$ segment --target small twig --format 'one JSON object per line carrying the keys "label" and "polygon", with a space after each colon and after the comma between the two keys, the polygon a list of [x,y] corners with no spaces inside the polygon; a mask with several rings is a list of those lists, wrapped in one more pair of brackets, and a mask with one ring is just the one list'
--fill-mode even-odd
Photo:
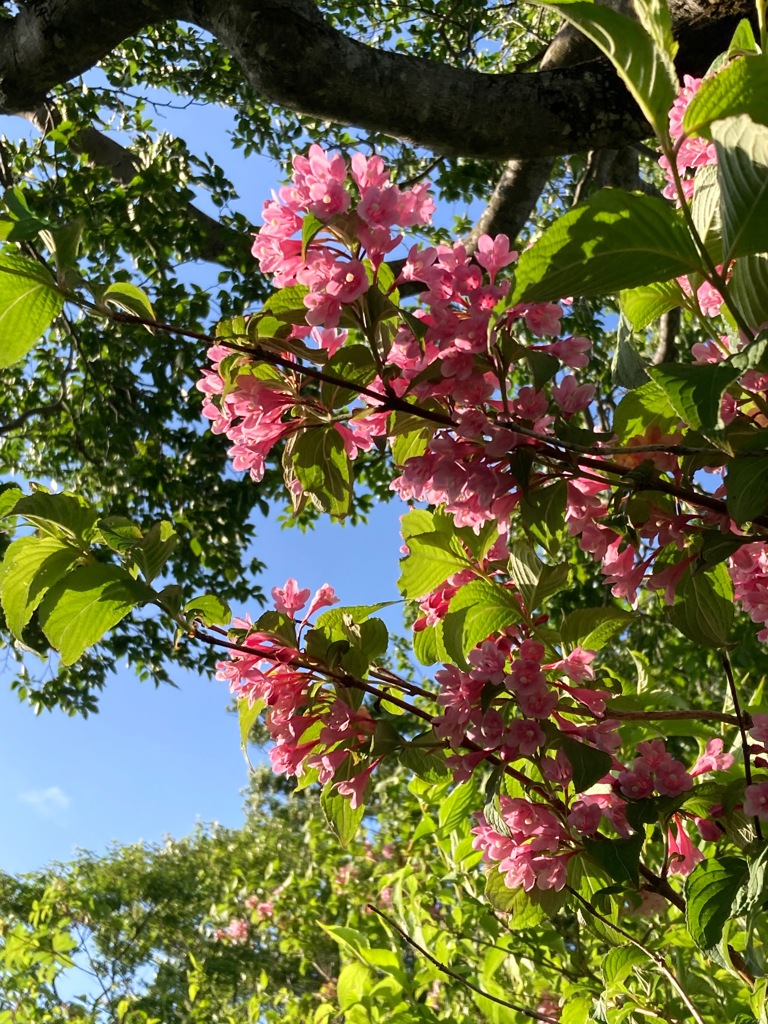
{"label": "small twig", "polygon": [[653,962],[679,995],[697,1024],[706,1024],[678,979],[667,963],[664,957],[650,949],[624,929],[596,910],[591,903],[570,886],[566,886],[567,891],[582,904],[589,913],[604,924],[614,930],[633,946],[641,951]]}
{"label": "small twig", "polygon": [[[546,1024],[556,1024],[558,1019],[492,995],[439,961],[411,937],[391,917],[369,902],[368,909],[378,915],[395,931],[399,934],[406,943],[416,950],[441,972],[477,994],[497,1004],[511,1009],[533,1020],[542,1021]],[[704,1023],[697,1018],[697,1024]]]}
{"label": "small twig", "polygon": [[[745,784],[749,787],[752,783],[752,778],[750,754],[746,725],[740,706],[734,677],[729,657],[726,652],[721,652],[721,662],[724,668],[740,734],[744,765]],[[761,825],[759,819],[756,815],[753,819],[756,835],[759,840],[763,839]]]}

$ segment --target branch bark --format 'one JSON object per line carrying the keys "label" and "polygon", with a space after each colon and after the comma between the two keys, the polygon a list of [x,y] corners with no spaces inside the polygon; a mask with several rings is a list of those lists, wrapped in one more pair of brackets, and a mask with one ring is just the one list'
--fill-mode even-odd
{"label": "branch bark", "polygon": [[[607,63],[598,60],[574,67],[533,73],[483,74],[365,45],[331,26],[312,0],[140,0],[106,7],[98,0],[28,0],[15,18],[0,23],[0,112],[16,113],[38,107],[54,87],[86,71],[127,37],[166,20],[185,19],[212,33],[241,65],[254,88],[267,99],[303,113],[397,136],[442,154],[506,160],[550,157],[583,149],[615,148],[646,136],[649,127]],[[718,50],[727,37],[728,23],[747,10],[750,0],[722,0],[717,4],[704,4],[702,0],[672,0],[680,24],[680,68],[687,70],[707,59],[707,47],[715,37]]]}

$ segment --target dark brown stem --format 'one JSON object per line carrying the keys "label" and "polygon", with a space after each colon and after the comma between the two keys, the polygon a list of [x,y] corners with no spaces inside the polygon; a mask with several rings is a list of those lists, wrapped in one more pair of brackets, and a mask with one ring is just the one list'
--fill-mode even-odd
{"label": "dark brown stem", "polygon": [[[731,663],[727,652],[723,651],[720,657],[727,679],[729,692],[733,703],[740,733],[744,764],[745,785],[749,787],[752,783],[752,776],[749,743],[746,724],[740,705],[734,676]],[[755,816],[753,820],[757,838],[762,840],[763,836],[759,818]]]}
{"label": "dark brown stem", "polygon": [[532,1020],[542,1021],[546,1024],[557,1024],[557,1019],[550,1016],[492,995],[480,988],[463,976],[439,961],[414,939],[389,916],[374,905],[369,903],[367,908],[380,917],[409,945],[416,950],[440,971],[466,988],[487,999],[497,1004],[511,1009],[523,1015]]}

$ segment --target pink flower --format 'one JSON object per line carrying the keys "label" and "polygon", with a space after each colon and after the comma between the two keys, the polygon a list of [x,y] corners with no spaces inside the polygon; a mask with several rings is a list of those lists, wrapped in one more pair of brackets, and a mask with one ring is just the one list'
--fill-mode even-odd
{"label": "pink flower", "polygon": [[768,820],[768,781],[747,786],[745,791],[744,814],[750,817],[757,817],[763,820]]}
{"label": "pink flower", "polygon": [[723,740],[719,738],[714,738],[708,741],[704,754],[700,756],[689,774],[694,777],[707,772],[718,770],[726,770],[731,767],[734,762],[733,756],[728,753],[723,753]]}
{"label": "pink flower", "polygon": [[325,607],[329,607],[339,602],[334,590],[329,584],[325,583],[314,593],[305,617],[305,622],[318,610]]}
{"label": "pink flower", "polygon": [[564,415],[570,416],[588,407],[595,394],[595,386],[591,384],[578,385],[576,379],[573,375],[566,375],[561,382],[552,386],[552,396]]}
{"label": "pink flower", "polygon": [[277,611],[291,616],[297,611],[303,608],[309,598],[310,588],[299,590],[297,582],[294,578],[289,578],[282,588],[274,587],[271,592]]}
{"label": "pink flower", "polygon": [[491,281],[493,282],[499,270],[516,260],[518,256],[517,251],[509,249],[509,238],[503,234],[498,235],[495,239],[485,233],[478,240],[477,247],[474,257],[477,262],[488,271]]}
{"label": "pink flower", "polygon": [[668,833],[669,873],[687,875],[691,873],[696,864],[705,859],[700,850],[694,846],[684,827],[679,815],[674,815],[673,820],[675,828],[675,833],[670,829]]}

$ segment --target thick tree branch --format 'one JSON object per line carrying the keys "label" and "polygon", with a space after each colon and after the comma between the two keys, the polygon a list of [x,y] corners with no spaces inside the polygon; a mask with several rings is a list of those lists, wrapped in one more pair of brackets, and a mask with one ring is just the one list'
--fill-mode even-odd
{"label": "thick tree branch", "polygon": [[[253,87],[265,98],[303,113],[392,135],[445,154],[501,159],[543,158],[580,150],[622,146],[647,134],[648,126],[608,65],[600,61],[535,73],[484,74],[364,45],[332,27],[311,0],[140,0],[106,7],[96,0],[35,0],[24,5],[16,18],[0,23],[0,111],[10,113],[37,108],[52,88],[86,71],[125,38],[161,21],[181,18],[211,32],[238,61]],[[701,42],[715,26],[718,49],[727,37],[728,25],[717,18],[725,8],[730,18],[746,10],[750,0],[723,0],[718,4],[674,0],[677,18],[694,17],[693,30],[680,32],[682,69],[686,70],[709,57]]]}

